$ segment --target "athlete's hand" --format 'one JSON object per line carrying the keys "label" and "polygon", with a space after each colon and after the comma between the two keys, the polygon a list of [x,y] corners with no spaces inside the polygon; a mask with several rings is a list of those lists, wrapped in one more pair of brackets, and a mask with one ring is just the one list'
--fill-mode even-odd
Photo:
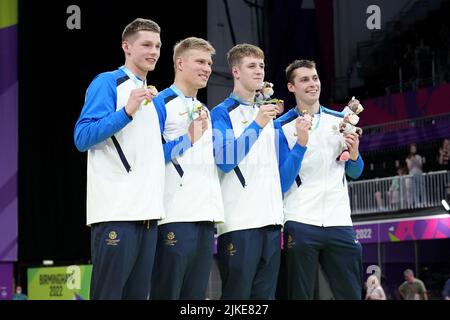
{"label": "athlete's hand", "polygon": [[347,134],[344,136],[345,142],[346,146],[347,145],[350,155],[350,159],[354,161],[356,161],[358,157],[359,153],[359,138],[358,134],[354,133],[349,133],[351,134]]}
{"label": "athlete's hand", "polygon": [[309,129],[310,129],[312,125],[311,121],[307,120],[305,117],[301,116],[297,118],[295,128],[296,126],[297,139],[297,143],[304,147],[305,147],[309,139]]}
{"label": "athlete's hand", "polygon": [[262,128],[264,128],[270,121],[276,117],[277,113],[277,106],[273,104],[268,104],[264,105],[260,105],[258,113],[255,119],[256,123]]}
{"label": "athlete's hand", "polygon": [[125,108],[126,113],[130,116],[133,116],[143,101],[146,99],[150,101],[153,97],[149,89],[145,88],[138,88],[140,89],[136,89],[132,90],[130,96],[126,105]]}
{"label": "athlete's hand", "polygon": [[188,129],[188,135],[191,142],[193,144],[199,140],[203,135],[204,133],[208,128],[208,120],[206,116],[200,112],[200,116],[196,119],[191,122]]}

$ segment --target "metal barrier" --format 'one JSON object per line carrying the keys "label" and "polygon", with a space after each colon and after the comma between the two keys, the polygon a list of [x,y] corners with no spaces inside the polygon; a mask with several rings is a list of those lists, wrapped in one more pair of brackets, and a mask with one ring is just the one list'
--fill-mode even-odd
{"label": "metal barrier", "polygon": [[408,175],[349,182],[348,185],[352,215],[391,212],[410,209],[419,209],[437,207],[441,205],[441,200],[445,198],[446,189],[450,184],[450,171],[437,171],[415,176]]}

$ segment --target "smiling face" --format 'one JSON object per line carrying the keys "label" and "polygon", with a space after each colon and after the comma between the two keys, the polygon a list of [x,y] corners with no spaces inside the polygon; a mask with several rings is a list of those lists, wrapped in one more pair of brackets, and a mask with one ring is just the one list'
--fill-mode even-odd
{"label": "smiling face", "polygon": [[292,80],[288,84],[288,90],[294,93],[297,99],[303,104],[310,106],[318,102],[320,95],[321,87],[321,83],[316,68],[311,68],[301,67],[296,69],[292,73]]}
{"label": "smiling face", "polygon": [[126,63],[132,66],[140,76],[145,76],[149,71],[153,71],[160,56],[160,51],[161,45],[160,34],[152,31],[140,31],[123,41],[122,46],[126,56]]}
{"label": "smiling face", "polygon": [[240,65],[233,66],[232,69],[233,77],[238,81],[239,81],[243,88],[248,91],[255,91],[261,89],[263,84],[265,74],[264,67],[265,67],[264,60],[260,58],[252,56],[246,56],[248,57],[243,57],[239,64]]}
{"label": "smiling face", "polygon": [[198,49],[188,49],[181,54],[176,60],[176,73],[178,78],[189,85],[189,87],[197,90],[206,87],[208,81],[212,71],[212,59],[211,52],[206,50]]}

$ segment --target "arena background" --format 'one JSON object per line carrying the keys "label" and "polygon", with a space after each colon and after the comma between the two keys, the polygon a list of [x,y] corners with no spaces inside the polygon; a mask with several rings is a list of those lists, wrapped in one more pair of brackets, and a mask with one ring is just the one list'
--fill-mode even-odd
{"label": "arena background", "polygon": [[[17,121],[17,136],[10,135],[14,128],[2,135],[2,145],[9,145],[10,156],[3,156],[1,165],[12,167],[12,177],[2,182],[0,217],[14,213],[18,214],[18,224],[2,225],[5,230],[16,231],[18,247],[11,243],[1,261],[13,263],[16,281],[26,288],[28,268],[42,266],[42,260],[53,260],[55,265],[89,264],[89,228],[85,227],[86,154],[78,152],[73,143],[73,128],[82,107],[86,88],[95,75],[106,70],[112,70],[123,64],[123,53],[120,47],[121,33],[125,25],[138,16],[153,19],[162,27],[162,51],[156,70],[149,75],[149,82],[162,89],[170,85],[173,79],[172,48],[176,41],[192,35],[207,38],[215,47],[217,52],[208,88],[200,91],[199,96],[211,108],[229,93],[232,83],[225,60],[225,52],[236,43],[248,42],[259,45],[266,53],[266,78],[275,84],[276,97],[284,99],[288,108],[293,106],[292,97],[287,93],[283,69],[295,58],[313,59],[317,62],[322,84],[321,102],[339,111],[353,93],[363,100],[366,109],[360,123],[370,129],[362,149],[367,152],[365,179],[378,177],[374,172],[385,171],[394,176],[396,169],[382,164],[388,154],[405,155],[408,143],[417,142],[437,147],[443,138],[450,137],[450,127],[447,116],[450,109],[448,71],[436,64],[436,71],[444,73],[439,79],[414,87],[396,88],[397,79],[390,83],[376,72],[352,85],[354,67],[357,62],[395,75],[398,67],[378,43],[385,39],[395,39],[396,22],[413,24],[428,20],[439,12],[448,13],[449,1],[439,0],[418,1],[282,0],[227,0],[206,0],[170,3],[162,1],[143,2],[131,0],[121,3],[102,1],[62,1],[54,2],[1,0],[3,5],[18,3],[18,24],[11,27],[14,36],[2,37],[1,60],[17,62],[18,70],[2,68],[2,78],[18,86],[18,113],[1,119],[2,127]],[[407,238],[395,248],[379,242],[367,244],[367,265],[385,259],[381,251],[393,261],[391,268],[399,277],[389,285],[395,286],[405,266],[421,271],[418,252],[427,252],[429,261],[438,268],[442,279],[435,280],[436,293],[450,267],[450,249],[448,235],[441,240],[411,241]],[[383,212],[375,211],[363,217],[354,215],[354,221],[373,222],[382,218],[426,216],[446,213],[438,205],[425,208]],[[380,129],[377,134],[372,134],[372,129],[396,121],[418,121],[422,129],[405,136]],[[69,15],[66,8],[76,4],[81,10],[81,29],[68,30],[66,23]],[[367,28],[367,20],[371,14],[366,11],[370,5],[378,5],[381,13],[381,30]],[[436,49],[448,48],[448,39],[437,32],[433,41],[441,44]],[[212,278],[211,297],[217,297],[218,278],[216,272]],[[4,77],[4,70],[10,70],[12,76]],[[427,125],[426,118],[435,121],[433,126]],[[446,221],[445,228],[442,234],[447,235],[449,227]],[[325,283],[321,297],[327,298]]]}

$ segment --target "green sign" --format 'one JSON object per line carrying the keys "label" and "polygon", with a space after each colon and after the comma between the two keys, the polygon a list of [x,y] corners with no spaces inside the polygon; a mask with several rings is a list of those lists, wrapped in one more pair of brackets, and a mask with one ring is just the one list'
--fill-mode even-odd
{"label": "green sign", "polygon": [[28,269],[28,298],[31,300],[85,300],[89,299],[90,282],[92,270],[92,265],[70,265],[72,266],[58,267],[52,267],[32,268]]}

